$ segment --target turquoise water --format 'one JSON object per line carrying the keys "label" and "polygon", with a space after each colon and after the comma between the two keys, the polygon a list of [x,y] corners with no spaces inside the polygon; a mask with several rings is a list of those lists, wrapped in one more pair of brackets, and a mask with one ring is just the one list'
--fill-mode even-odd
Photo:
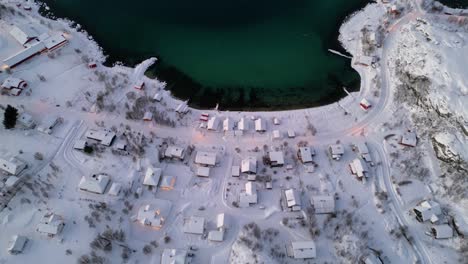
{"label": "turquoise water", "polygon": [[109,63],[122,60],[125,64],[133,65],[150,56],[157,56],[160,60],[147,75],[154,75],[168,82],[168,87],[177,98],[189,99],[192,106],[206,108],[219,104],[221,109],[269,109],[305,107],[329,103],[343,96],[342,86],[358,89],[360,76],[350,67],[349,60],[327,52],[328,48],[340,49],[337,39],[339,26],[345,17],[365,5],[369,1],[359,0],[329,0],[325,1],[301,0],[199,0],[143,1],[105,0],[94,1],[88,0],[45,0],[55,15],[69,18],[81,24],[98,42],[109,56]]}

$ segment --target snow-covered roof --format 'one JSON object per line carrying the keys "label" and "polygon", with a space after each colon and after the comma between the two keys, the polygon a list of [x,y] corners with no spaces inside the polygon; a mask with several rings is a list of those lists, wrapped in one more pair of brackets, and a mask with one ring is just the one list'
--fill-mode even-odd
{"label": "snow-covered roof", "polygon": [[250,204],[258,203],[257,202],[257,198],[258,200],[256,185],[254,182],[250,182],[250,181],[245,184],[245,193],[240,193],[239,196],[239,201],[242,206],[247,206]]}
{"label": "snow-covered roof", "polygon": [[186,103],[184,102],[183,102],[177,106],[175,110],[176,112],[180,114],[184,114],[188,112],[189,109]]}
{"label": "snow-covered roof", "polygon": [[159,92],[155,94],[153,98],[154,100],[158,101],[158,102],[162,100],[163,96],[162,97],[162,93]]}
{"label": "snow-covered roof", "polygon": [[175,176],[165,175],[161,178],[159,185],[160,188],[164,190],[172,190],[174,187],[176,181],[176,177]]}
{"label": "snow-covered roof", "polygon": [[64,222],[63,217],[54,213],[48,213],[43,216],[43,217],[37,228],[38,232],[45,233],[49,235],[55,235],[59,234],[62,230],[64,225]]}
{"label": "snow-covered roof", "polygon": [[218,117],[214,116],[212,117],[208,120],[207,127],[208,130],[214,130],[214,131],[218,130],[219,124],[220,121]]}
{"label": "snow-covered roof", "polygon": [[453,237],[453,230],[448,224],[444,224],[442,225],[438,225],[432,226],[432,228],[431,229],[436,239],[445,239]]}
{"label": "snow-covered roof", "polygon": [[256,184],[252,182],[248,182],[245,184],[246,194],[251,195],[255,195],[257,194],[256,185]]}
{"label": "snow-covered roof", "polygon": [[150,166],[150,167],[147,168],[144,179],[143,184],[143,185],[152,186],[157,186],[158,184],[162,173],[162,169],[160,168],[154,168]]}
{"label": "snow-covered roof", "polygon": [[405,132],[404,132],[401,138],[400,143],[401,144],[407,146],[415,147],[417,143],[417,137],[415,132],[407,131]]}
{"label": "snow-covered roof", "polygon": [[281,132],[279,130],[276,130],[272,131],[273,138],[276,139],[280,139],[281,137]]}
{"label": "snow-covered roof", "polygon": [[368,168],[367,167],[366,163],[363,162],[360,158],[356,158],[349,164],[352,174],[356,175],[357,177],[361,178],[365,176],[367,177]]}
{"label": "snow-covered roof", "polygon": [[230,118],[226,118],[223,122],[223,130],[225,131],[229,131],[233,130],[234,126],[234,123],[232,119]]}
{"label": "snow-covered roof", "polygon": [[185,148],[172,145],[170,146],[168,146],[164,153],[165,157],[172,158],[174,158],[183,159],[185,155]]}
{"label": "snow-covered roof", "polygon": [[218,230],[220,228],[226,228],[228,226],[226,214],[225,213],[221,213],[217,215],[217,226]]}
{"label": "snow-covered roof", "polygon": [[19,182],[20,180],[21,179],[15,176],[9,176],[5,182],[5,186],[6,188],[10,188],[15,187]]}
{"label": "snow-covered roof", "polygon": [[8,173],[13,175],[17,175],[26,168],[27,164],[18,158],[13,156],[5,156],[1,158],[0,159],[0,169],[7,172]]}
{"label": "snow-covered roof", "polygon": [[291,138],[295,138],[296,135],[294,130],[288,130],[287,134],[288,132],[288,137]]}
{"label": "snow-covered roof", "polygon": [[276,117],[274,117],[273,120],[274,125],[280,125],[280,119]]}
{"label": "snow-covered roof", "polygon": [[293,257],[297,259],[302,259],[315,258],[316,256],[316,249],[314,241],[310,240],[308,241],[296,241],[291,243]]}
{"label": "snow-covered roof", "polygon": [[232,166],[231,171],[231,175],[234,177],[239,177],[240,175],[240,167],[238,166]]}
{"label": "snow-covered roof", "polygon": [[221,230],[213,230],[208,233],[208,240],[218,242],[222,242],[224,239],[224,229],[219,229]]}
{"label": "snow-covered roof", "polygon": [[74,145],[74,149],[83,150],[84,150],[85,146],[86,148],[87,142],[86,140],[79,139],[77,140],[76,140]]}
{"label": "snow-covered roof", "polygon": [[208,167],[198,167],[197,170],[197,176],[204,177],[209,177],[210,172],[210,168]]}
{"label": "snow-covered roof", "polygon": [[111,145],[116,136],[116,133],[113,132],[108,130],[97,130],[91,129],[87,131],[85,136],[90,139],[93,139],[99,141],[101,145],[109,146]]}
{"label": "snow-covered roof", "polygon": [[246,118],[242,117],[238,123],[238,129],[242,131],[246,131],[249,130],[249,120]]}
{"label": "snow-covered roof", "polygon": [[205,220],[203,217],[199,217],[193,216],[192,217],[185,219],[184,223],[183,230],[184,233],[199,234],[203,234],[204,230]]}
{"label": "snow-covered roof", "polygon": [[257,132],[261,132],[266,131],[266,123],[264,119],[262,118],[257,118],[259,119],[255,120],[255,129]]}
{"label": "snow-covered roof", "polygon": [[147,121],[151,121],[153,118],[153,113],[148,111],[144,113],[143,120]]}
{"label": "snow-covered roof", "polygon": [[3,61],[5,65],[11,68],[12,68],[22,62],[33,56],[38,54],[46,48],[45,45],[41,42],[39,42],[24,49],[13,55],[9,57]]}
{"label": "snow-covered roof", "polygon": [[28,238],[24,236],[18,235],[14,235],[7,249],[10,253],[15,254],[22,253],[23,250],[28,240]]}
{"label": "snow-covered roof", "polygon": [[324,214],[331,213],[335,212],[335,200],[333,196],[329,195],[318,195],[316,196],[312,196],[311,199],[311,203],[314,207],[315,213],[320,214]]}
{"label": "snow-covered roof", "polygon": [[257,159],[254,157],[250,157],[243,159],[241,162],[241,172],[244,173],[251,173],[255,174],[257,171]]}
{"label": "snow-covered roof", "polygon": [[333,144],[329,146],[329,149],[331,154],[334,159],[340,158],[344,153],[344,148],[342,144]]}
{"label": "snow-covered roof", "polygon": [[19,78],[11,77],[9,77],[5,79],[2,84],[1,87],[6,89],[19,88],[24,88],[27,84],[25,81]]}
{"label": "snow-covered roof", "polygon": [[313,149],[314,148],[308,147],[300,147],[299,149],[299,153],[298,153],[301,160],[304,163],[312,162],[313,161],[312,157],[315,153]]}
{"label": "snow-covered roof", "polygon": [[145,82],[142,80],[137,80],[134,85],[134,88],[138,89],[142,89],[145,85]]}
{"label": "snow-covered roof", "polygon": [[51,36],[50,36],[42,41],[47,49],[49,50],[53,50],[57,48],[68,41],[67,40],[62,34],[55,34]]}
{"label": "snow-covered roof", "polygon": [[212,152],[198,151],[197,152],[195,159],[195,163],[197,164],[209,166],[214,166],[216,165],[217,157],[216,153]]}
{"label": "snow-covered roof", "polygon": [[413,209],[414,213],[415,212],[418,219],[419,220],[423,222],[430,220],[433,222],[437,221],[437,216],[441,214],[442,213],[441,209],[440,204],[432,200],[427,200],[422,202]]}
{"label": "snow-covered roof", "polygon": [[11,30],[10,29],[10,33],[21,45],[25,45],[28,42],[36,38],[41,34],[39,32],[33,25],[29,24],[21,24],[23,25],[19,25],[13,26]]}
{"label": "snow-covered roof", "polygon": [[363,259],[364,264],[382,264],[382,262],[378,257],[373,254],[368,254],[370,255],[365,256]]}
{"label": "snow-covered roof", "polygon": [[297,191],[293,189],[287,189],[286,191],[285,189],[285,194],[288,208],[289,207],[297,206],[301,205],[301,203],[299,195]]}
{"label": "snow-covered roof", "polygon": [[269,158],[272,166],[280,166],[284,165],[284,155],[282,151],[271,151],[273,152],[269,152]]}
{"label": "snow-covered roof", "polygon": [[122,185],[119,183],[112,183],[111,187],[110,188],[108,194],[114,196],[118,196],[122,188]]}
{"label": "snow-covered roof", "polygon": [[99,194],[103,194],[110,181],[110,180],[109,176],[101,174],[97,175],[93,174],[95,175],[89,176],[83,176],[79,184],[79,189],[90,192]]}
{"label": "snow-covered roof", "polygon": [[163,223],[164,223],[164,219],[161,215],[161,212],[159,208],[152,204],[146,204],[142,206],[141,206],[138,211],[136,220],[143,225],[150,226],[158,228],[162,227]]}
{"label": "snow-covered roof", "polygon": [[168,248],[164,249],[161,258],[161,264],[186,264],[187,262],[187,256],[188,252],[187,250],[175,249],[166,249]]}

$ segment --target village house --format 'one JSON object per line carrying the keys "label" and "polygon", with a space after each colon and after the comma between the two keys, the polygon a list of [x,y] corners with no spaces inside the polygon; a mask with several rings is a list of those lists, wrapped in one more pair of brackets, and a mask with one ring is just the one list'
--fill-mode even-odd
{"label": "village house", "polygon": [[241,172],[243,173],[252,174],[256,174],[257,172],[257,159],[254,157],[250,157],[243,159],[241,162]]}
{"label": "village house", "polygon": [[210,173],[210,168],[208,167],[198,167],[197,170],[197,176],[202,177],[209,177]]}
{"label": "village house", "polygon": [[368,169],[366,163],[365,163],[359,158],[355,158],[350,164],[349,162],[349,167],[351,171],[352,174],[357,176],[359,178],[357,179],[362,179],[364,177],[368,178]]}
{"label": "village house", "polygon": [[73,148],[77,150],[84,150],[87,145],[88,145],[86,140],[79,139],[75,141],[74,146]]}
{"label": "village house", "polygon": [[284,155],[282,151],[271,151],[273,152],[269,152],[269,156],[270,166],[273,167],[279,167],[283,166],[285,162],[284,161]]}
{"label": "village house", "polygon": [[316,196],[312,196],[310,200],[313,207],[316,214],[330,214],[335,212],[335,200],[333,196],[329,195],[314,195]]}
{"label": "village house", "polygon": [[113,142],[116,137],[116,133],[108,130],[97,130],[91,129],[86,132],[86,138],[91,139],[98,141],[101,145],[107,146],[111,146]]}
{"label": "village house", "polygon": [[219,118],[215,116],[212,117],[208,120],[207,127],[208,130],[217,131],[219,126],[219,122],[220,122]]}
{"label": "village house", "polygon": [[273,139],[280,139],[282,138],[281,133],[279,130],[273,130],[272,133]]}
{"label": "village house", "polygon": [[202,217],[191,216],[191,217],[184,219],[183,230],[184,233],[195,234],[196,234],[200,235],[204,233],[205,221],[206,220]]}
{"label": "village house", "polygon": [[161,179],[159,184],[159,188],[162,190],[168,191],[173,190],[175,185],[176,179],[176,177],[175,176],[167,175],[163,175]]}
{"label": "village house", "polygon": [[257,191],[256,184],[253,182],[247,182],[245,185],[245,192],[241,192],[239,195],[239,205],[242,207],[247,207],[251,204],[256,204],[258,201]]}
{"label": "village house", "polygon": [[127,146],[126,145],[125,143],[120,142],[116,144],[115,149],[121,151],[125,151]]}
{"label": "village house", "polygon": [[53,237],[57,235],[62,231],[65,224],[64,221],[63,217],[54,213],[50,212],[44,215],[37,228],[37,232],[43,233],[49,236],[49,237]]}
{"label": "village house", "polygon": [[436,202],[431,200],[425,200],[418,204],[413,210],[416,215],[416,219],[421,222],[425,222],[425,221],[429,220],[433,223],[436,223],[439,219],[439,217],[442,213],[440,205]]}
{"label": "village house", "polygon": [[433,236],[437,239],[445,239],[452,238],[453,236],[453,230],[448,224],[444,224],[442,225],[436,225],[431,227],[431,232]]}
{"label": "village house", "polygon": [[411,147],[415,147],[417,144],[417,138],[416,133],[408,130],[409,131],[404,132],[401,138],[399,143],[402,145]]}
{"label": "village house", "polygon": [[186,148],[177,146],[171,145],[167,147],[164,153],[164,157],[166,158],[183,160],[185,156],[185,149]]}
{"label": "village house", "polygon": [[139,80],[134,84],[134,88],[140,90],[144,89],[145,85],[145,82],[143,80]]}
{"label": "village house", "polygon": [[154,168],[150,166],[150,167],[147,168],[143,182],[143,185],[147,186],[154,187],[158,186],[160,178],[162,173],[162,169],[160,168]]}
{"label": "village house", "polygon": [[214,167],[215,166],[217,161],[217,157],[216,153],[212,152],[198,151],[197,152],[195,159],[195,163],[199,165],[206,166]]}
{"label": "village house", "polygon": [[223,122],[223,131],[232,131],[234,128],[234,121],[230,118],[226,118]]}
{"label": "village house", "polygon": [[159,264],[188,264],[188,252],[187,250],[175,249],[171,249],[165,248],[167,249],[164,249],[162,254],[161,257],[161,263]]}
{"label": "village house", "polygon": [[16,88],[21,89],[25,89],[27,86],[27,82],[19,78],[11,77],[7,77],[3,82],[1,86],[2,89],[5,89],[10,90]]}
{"label": "village house", "polygon": [[189,111],[189,107],[188,107],[186,102],[183,102],[181,103],[177,106],[175,110],[176,112],[177,113],[181,115],[185,114]]}
{"label": "village house", "polygon": [[299,241],[291,242],[291,245],[287,248],[288,256],[292,257],[296,259],[307,259],[316,258],[316,249],[314,241],[310,240],[308,241]]}
{"label": "village house", "polygon": [[238,130],[245,131],[249,130],[249,120],[244,117],[242,117],[238,123]]}
{"label": "village house", "polygon": [[255,120],[255,131],[260,132],[265,132],[266,130],[266,123],[264,119],[262,118],[257,118],[259,119]]}
{"label": "village house", "polygon": [[333,144],[329,146],[329,151],[332,158],[332,159],[336,160],[340,160],[341,158],[344,154],[344,148],[342,144]]}
{"label": "village house", "polygon": [[372,162],[372,158],[371,158],[369,150],[366,143],[364,142],[360,143],[357,143],[354,145],[361,158],[365,160],[367,162]]}
{"label": "village house", "polygon": [[98,194],[103,194],[109,184],[110,180],[109,176],[101,174],[98,175],[94,174],[91,176],[82,176],[82,177],[79,184],[79,188],[80,190]]}
{"label": "village house", "polygon": [[153,100],[158,101],[156,102],[160,102],[162,99],[163,98],[162,93],[159,92],[157,93],[153,96]]}
{"label": "village house", "polygon": [[14,156],[8,155],[10,154],[6,154],[1,158],[0,159],[0,169],[11,175],[17,175],[23,171],[27,166],[27,164],[18,158]]}
{"label": "village house", "polygon": [[159,230],[163,225],[165,220],[164,217],[162,217],[160,209],[158,209],[155,205],[151,204],[145,204],[139,208],[136,219],[141,225],[151,227],[157,230]]}
{"label": "village house", "polygon": [[315,152],[313,148],[311,147],[300,147],[297,153],[298,159],[303,163],[309,163],[313,162],[313,158],[312,158],[315,154]]}
{"label": "village house", "polygon": [[19,235],[15,235],[10,242],[9,246],[8,246],[7,250],[9,253],[14,255],[22,253],[28,241],[28,238],[24,236]]}
{"label": "village house", "polygon": [[208,240],[216,242],[222,242],[224,239],[224,234],[227,227],[226,221],[226,217],[224,213],[222,213],[217,215],[217,223],[216,221],[217,230],[213,230],[208,233]]}
{"label": "village house", "polygon": [[20,25],[13,25],[9,33],[12,37],[23,46],[26,47],[26,43],[27,44],[32,41],[37,39],[41,33],[34,25],[30,24],[22,24]]}
{"label": "village house", "polygon": [[231,176],[234,177],[239,177],[240,175],[240,167],[238,166],[232,166],[231,171]]}
{"label": "village house", "polygon": [[382,262],[373,252],[362,257],[361,260],[362,264],[383,264]]}
{"label": "village house", "polygon": [[299,211],[301,208],[301,202],[299,194],[295,189],[288,189],[284,191],[287,207],[291,209],[293,211]]}
{"label": "village house", "polygon": [[122,188],[122,185],[119,183],[114,183],[116,182],[112,183],[110,188],[108,194],[112,196],[118,196]]}
{"label": "village house", "polygon": [[144,113],[143,120],[146,121],[152,121],[153,117],[153,113],[148,111]]}
{"label": "village house", "polygon": [[43,42],[45,47],[49,52],[52,51],[53,51],[65,45],[69,41],[61,34],[55,34],[51,36],[50,36],[47,34],[42,34],[39,39]]}
{"label": "village house", "polygon": [[295,138],[296,136],[295,131],[293,130],[288,130],[287,134],[288,132],[288,138]]}

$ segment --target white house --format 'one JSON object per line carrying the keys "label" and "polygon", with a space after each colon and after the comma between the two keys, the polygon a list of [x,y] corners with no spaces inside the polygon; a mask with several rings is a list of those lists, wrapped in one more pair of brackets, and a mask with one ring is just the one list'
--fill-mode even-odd
{"label": "white house", "polygon": [[188,252],[187,250],[175,249],[170,249],[166,248],[165,250],[164,248],[161,258],[161,263],[159,264],[187,264],[188,262],[188,257],[187,259]]}
{"label": "white house", "polygon": [[291,246],[290,246],[288,251],[288,255],[296,259],[308,259],[315,258],[316,256],[316,249],[314,241],[310,240],[308,241],[299,241],[291,242]]}
{"label": "white house", "polygon": [[223,122],[223,130],[226,131],[230,131],[234,129],[234,121],[230,118],[226,118]]}
{"label": "white house", "polygon": [[359,179],[362,179],[364,177],[368,177],[368,169],[366,163],[363,162],[360,158],[356,158],[349,164],[349,168],[350,168],[352,174],[356,175]]}
{"label": "white house", "polygon": [[95,140],[99,142],[101,144],[105,146],[110,146],[113,144],[112,143],[116,137],[116,133],[108,130],[97,130],[91,129],[86,132],[86,138]]}
{"label": "white house", "polygon": [[333,196],[329,195],[317,195],[311,197],[311,203],[313,207],[316,214],[325,214],[334,213],[335,211],[335,200]]}
{"label": "white house", "polygon": [[158,231],[163,225],[165,220],[163,216],[161,214],[161,210],[154,205],[152,204],[146,204],[139,208],[136,219],[142,225],[154,228]]}
{"label": "white house", "polygon": [[10,90],[11,89],[17,88],[20,89],[25,89],[27,86],[27,82],[19,78],[11,77],[7,77],[3,82],[1,86],[1,88]]}
{"label": "white house", "polygon": [[14,255],[22,253],[24,249],[27,242],[28,242],[28,238],[24,236],[19,235],[15,235],[10,242],[9,246],[8,246],[7,250],[10,254],[14,254]]}
{"label": "white house", "polygon": [[301,204],[301,202],[299,194],[296,190],[292,189],[288,189],[284,191],[286,199],[287,207],[291,208],[294,211],[296,211],[300,210]]}
{"label": "white house", "polygon": [[331,155],[334,160],[340,160],[341,158],[344,154],[344,148],[342,144],[333,144],[329,146],[329,151]]}
{"label": "white house", "polygon": [[197,152],[195,159],[195,163],[200,165],[207,166],[211,166],[211,167],[215,166],[217,161],[217,157],[216,153],[212,152],[198,151]]}
{"label": "white house", "polygon": [[164,153],[164,156],[167,158],[174,158],[182,160],[185,156],[185,148],[171,145],[167,147]]}
{"label": "white house", "polygon": [[257,172],[257,159],[254,157],[250,157],[243,159],[241,162],[241,172],[243,173],[252,174],[256,174]]}
{"label": "white house", "polygon": [[425,221],[429,220],[433,223],[437,222],[439,220],[438,216],[442,214],[441,208],[439,204],[437,202],[430,200],[426,200],[424,201],[423,201],[419,204],[413,209],[416,215],[416,219],[421,222],[425,222]]}
{"label": "white house", "polygon": [[417,144],[417,137],[415,132],[407,131],[405,132],[404,132],[401,138],[400,143],[402,145],[406,146],[415,147]]}
{"label": "white house", "polygon": [[209,177],[210,173],[210,168],[208,167],[198,167],[197,170],[197,176],[202,177]]}
{"label": "white house", "polygon": [[254,182],[247,182],[245,185],[245,192],[240,193],[239,196],[239,203],[241,207],[247,207],[251,204],[256,204],[258,200],[256,185]]}
{"label": "white house", "polygon": [[85,191],[93,193],[102,194],[104,193],[110,181],[110,180],[109,176],[101,174],[98,175],[94,174],[91,176],[82,176],[82,177],[79,184],[79,189]]}
{"label": "white house", "polygon": [[13,156],[12,156],[7,155],[2,158],[0,158],[0,169],[8,173],[13,175],[17,175],[27,167],[27,164],[18,158]]}
{"label": "white house", "polygon": [[160,168],[154,168],[150,166],[150,167],[147,168],[144,179],[143,184],[143,185],[155,187],[158,186],[160,178],[162,173],[162,169]]}
{"label": "white house", "polygon": [[44,215],[37,228],[37,231],[41,233],[47,234],[48,236],[52,237],[59,234],[63,229],[64,225],[65,225],[63,217],[54,213],[50,212]]}
{"label": "white house", "polygon": [[207,125],[207,129],[210,130],[217,131],[219,126],[219,122],[220,122],[219,118],[215,116],[211,117],[208,121]]}
{"label": "white house", "polygon": [[184,220],[183,231],[184,233],[197,234],[201,235],[204,232],[205,220],[203,217],[199,217],[193,216],[189,218],[187,218]]}
{"label": "white house", "polygon": [[249,130],[249,120],[246,118],[242,117],[238,123],[238,130],[245,131]]}
{"label": "white house", "polygon": [[297,154],[299,159],[303,163],[308,163],[313,162],[313,160],[312,158],[315,154],[315,152],[313,148],[311,147],[300,147]]}
{"label": "white house", "polygon": [[269,151],[270,166],[272,167],[276,167],[283,166],[284,164],[284,155],[282,151],[271,151],[270,153]]}
{"label": "white house", "polygon": [[264,119],[262,118],[257,118],[259,119],[255,120],[255,130],[258,132],[265,132],[266,130],[266,123]]}
{"label": "white house", "polygon": [[453,236],[453,230],[448,224],[444,224],[442,225],[438,225],[432,226],[431,231],[435,238],[438,239],[443,239],[452,238]]}

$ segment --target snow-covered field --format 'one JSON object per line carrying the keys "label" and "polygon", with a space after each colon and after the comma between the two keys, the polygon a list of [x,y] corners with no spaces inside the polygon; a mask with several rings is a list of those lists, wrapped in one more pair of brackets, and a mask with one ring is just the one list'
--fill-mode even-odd
{"label": "snow-covered field", "polygon": [[[12,177],[6,173],[0,175],[0,202],[7,204],[0,213],[0,263],[31,263],[40,259],[53,263],[162,263],[167,249],[176,249],[192,263],[358,263],[369,256],[375,256],[383,263],[464,263],[467,258],[468,204],[467,196],[468,124],[467,73],[464,67],[468,56],[468,16],[428,1],[392,1],[386,4],[374,3],[350,17],[342,26],[340,40],[348,52],[353,55],[352,65],[361,76],[361,89],[336,103],[318,108],[272,112],[226,112],[188,108],[180,113],[185,103],[172,97],[165,83],[145,77],[144,71],[158,60],[150,57],[133,69],[120,65],[109,68],[102,65],[105,59],[97,43],[77,26],[62,20],[55,21],[41,17],[35,4],[30,4],[32,11],[26,11],[24,1],[0,1],[0,58],[4,59],[24,49],[10,33],[13,26],[30,23],[50,34],[60,32],[69,42],[59,49],[42,53],[11,69],[2,68],[0,83],[11,77],[23,79],[28,85],[18,97],[3,92],[0,97],[1,117],[7,105],[15,106],[20,114],[29,113],[37,127],[32,129],[20,123],[13,129],[0,128],[0,159],[12,154],[29,166],[18,174],[19,182],[9,187]],[[317,257],[306,261],[287,256],[291,242],[314,240]],[[413,208],[425,200],[436,201],[442,209],[436,221],[418,222]],[[65,225],[53,238],[37,231],[48,211],[61,216]],[[203,152],[215,153],[216,160],[207,177],[199,177],[196,156]],[[80,189],[82,178],[99,175],[110,180],[109,184],[96,186],[103,194],[91,193]],[[243,173],[238,177],[232,177],[232,167],[241,166],[248,157],[257,159],[256,180]],[[334,203],[331,214],[319,214],[310,199],[317,196],[329,196]],[[27,236],[28,242],[20,254],[9,254],[7,249],[14,235]],[[89,130],[105,131],[116,136],[110,147],[88,137]],[[453,230],[453,237],[442,239],[433,238],[430,228],[446,224]],[[368,169],[362,180],[352,174],[349,164],[358,158]],[[299,148],[306,146],[315,150],[312,163],[303,164],[297,155]],[[270,167],[269,154],[278,151],[284,155],[284,166]],[[168,159],[165,154],[173,145],[185,149],[182,159]],[[345,152],[339,160],[333,160],[328,147],[340,143]],[[401,139],[414,132],[418,135],[415,147],[401,145]],[[296,194],[294,201],[299,207],[293,210],[287,206],[286,191],[292,189]],[[49,134],[39,131],[51,118],[59,120]],[[366,143],[371,161],[364,161],[358,145]],[[245,204],[240,200],[256,192],[257,203]],[[86,140],[88,153],[74,148],[79,140]],[[366,111],[358,104],[365,98],[373,105]],[[255,125],[260,118],[267,126],[257,133]],[[221,227],[217,216],[224,213],[226,220]],[[148,173],[148,168],[159,168],[162,173]],[[223,233],[222,241],[212,241],[219,232]],[[141,80],[145,83],[143,90],[135,89]],[[239,122],[242,118],[247,125],[243,131]],[[154,214],[145,214],[146,207],[154,210]],[[375,62],[371,65],[362,65],[369,59]],[[118,149],[124,143],[126,150]]]}

